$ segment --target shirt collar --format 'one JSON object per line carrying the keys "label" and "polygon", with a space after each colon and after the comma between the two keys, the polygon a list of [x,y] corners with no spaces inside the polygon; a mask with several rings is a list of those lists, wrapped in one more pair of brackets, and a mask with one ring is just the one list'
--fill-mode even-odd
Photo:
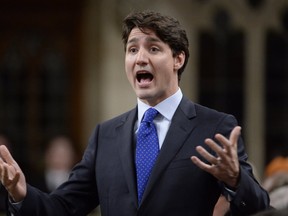
{"label": "shirt collar", "polygon": [[[161,115],[169,121],[171,121],[174,114],[183,96],[181,89],[179,87],[178,91],[171,96],[161,102],[155,106],[154,107]],[[151,106],[148,105],[143,102],[138,98],[137,97],[138,115],[138,125],[139,125],[146,110],[150,108]]]}

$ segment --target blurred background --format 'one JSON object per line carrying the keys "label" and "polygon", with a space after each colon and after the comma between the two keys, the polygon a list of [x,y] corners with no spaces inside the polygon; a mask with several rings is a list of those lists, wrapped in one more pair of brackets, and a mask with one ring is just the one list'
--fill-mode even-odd
{"label": "blurred background", "polygon": [[191,57],[180,84],[184,94],[194,101],[218,110],[235,115],[243,129],[243,135],[250,161],[257,172],[258,178],[262,178],[266,166],[275,156],[288,156],[288,0],[133,0],[0,0],[0,133],[8,138],[14,156],[26,174],[28,181],[34,182],[43,171],[45,165],[43,157],[49,141],[56,136],[67,136],[72,140],[79,159],[96,124],[132,108],[136,105],[136,97],[126,78],[124,67],[124,49],[121,39],[121,22],[130,11],[148,9],[155,10],[176,17],[186,29],[189,37]]}

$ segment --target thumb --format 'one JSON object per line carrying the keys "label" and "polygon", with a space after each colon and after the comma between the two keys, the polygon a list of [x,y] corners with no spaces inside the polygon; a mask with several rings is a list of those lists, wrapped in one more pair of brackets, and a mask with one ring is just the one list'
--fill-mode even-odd
{"label": "thumb", "polygon": [[230,139],[229,137],[231,143],[233,144],[231,145],[236,145],[241,134],[241,128],[240,126],[236,126],[232,131],[230,135]]}

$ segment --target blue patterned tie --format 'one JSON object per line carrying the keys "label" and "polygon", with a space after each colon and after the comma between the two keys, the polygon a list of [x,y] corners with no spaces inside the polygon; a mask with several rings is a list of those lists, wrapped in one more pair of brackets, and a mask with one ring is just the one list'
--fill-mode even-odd
{"label": "blue patterned tie", "polygon": [[158,155],[159,151],[159,145],[156,127],[153,122],[153,120],[159,112],[153,108],[149,108],[145,113],[137,134],[136,157],[136,168],[137,180],[138,198],[138,202],[140,205],[145,188],[149,178],[150,174]]}

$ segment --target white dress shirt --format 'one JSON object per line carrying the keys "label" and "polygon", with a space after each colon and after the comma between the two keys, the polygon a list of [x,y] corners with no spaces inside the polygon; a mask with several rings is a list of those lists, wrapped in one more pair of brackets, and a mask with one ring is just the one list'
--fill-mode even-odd
{"label": "white dress shirt", "polygon": [[[159,149],[161,149],[163,143],[171,123],[172,118],[177,108],[178,107],[183,96],[181,89],[179,88],[177,92],[168,98],[158,104],[154,107],[160,114],[157,115],[153,121],[156,127],[159,141]],[[148,105],[143,102],[138,98],[137,100],[138,110],[138,119],[135,125],[135,136],[137,132],[144,114],[151,106]]]}

